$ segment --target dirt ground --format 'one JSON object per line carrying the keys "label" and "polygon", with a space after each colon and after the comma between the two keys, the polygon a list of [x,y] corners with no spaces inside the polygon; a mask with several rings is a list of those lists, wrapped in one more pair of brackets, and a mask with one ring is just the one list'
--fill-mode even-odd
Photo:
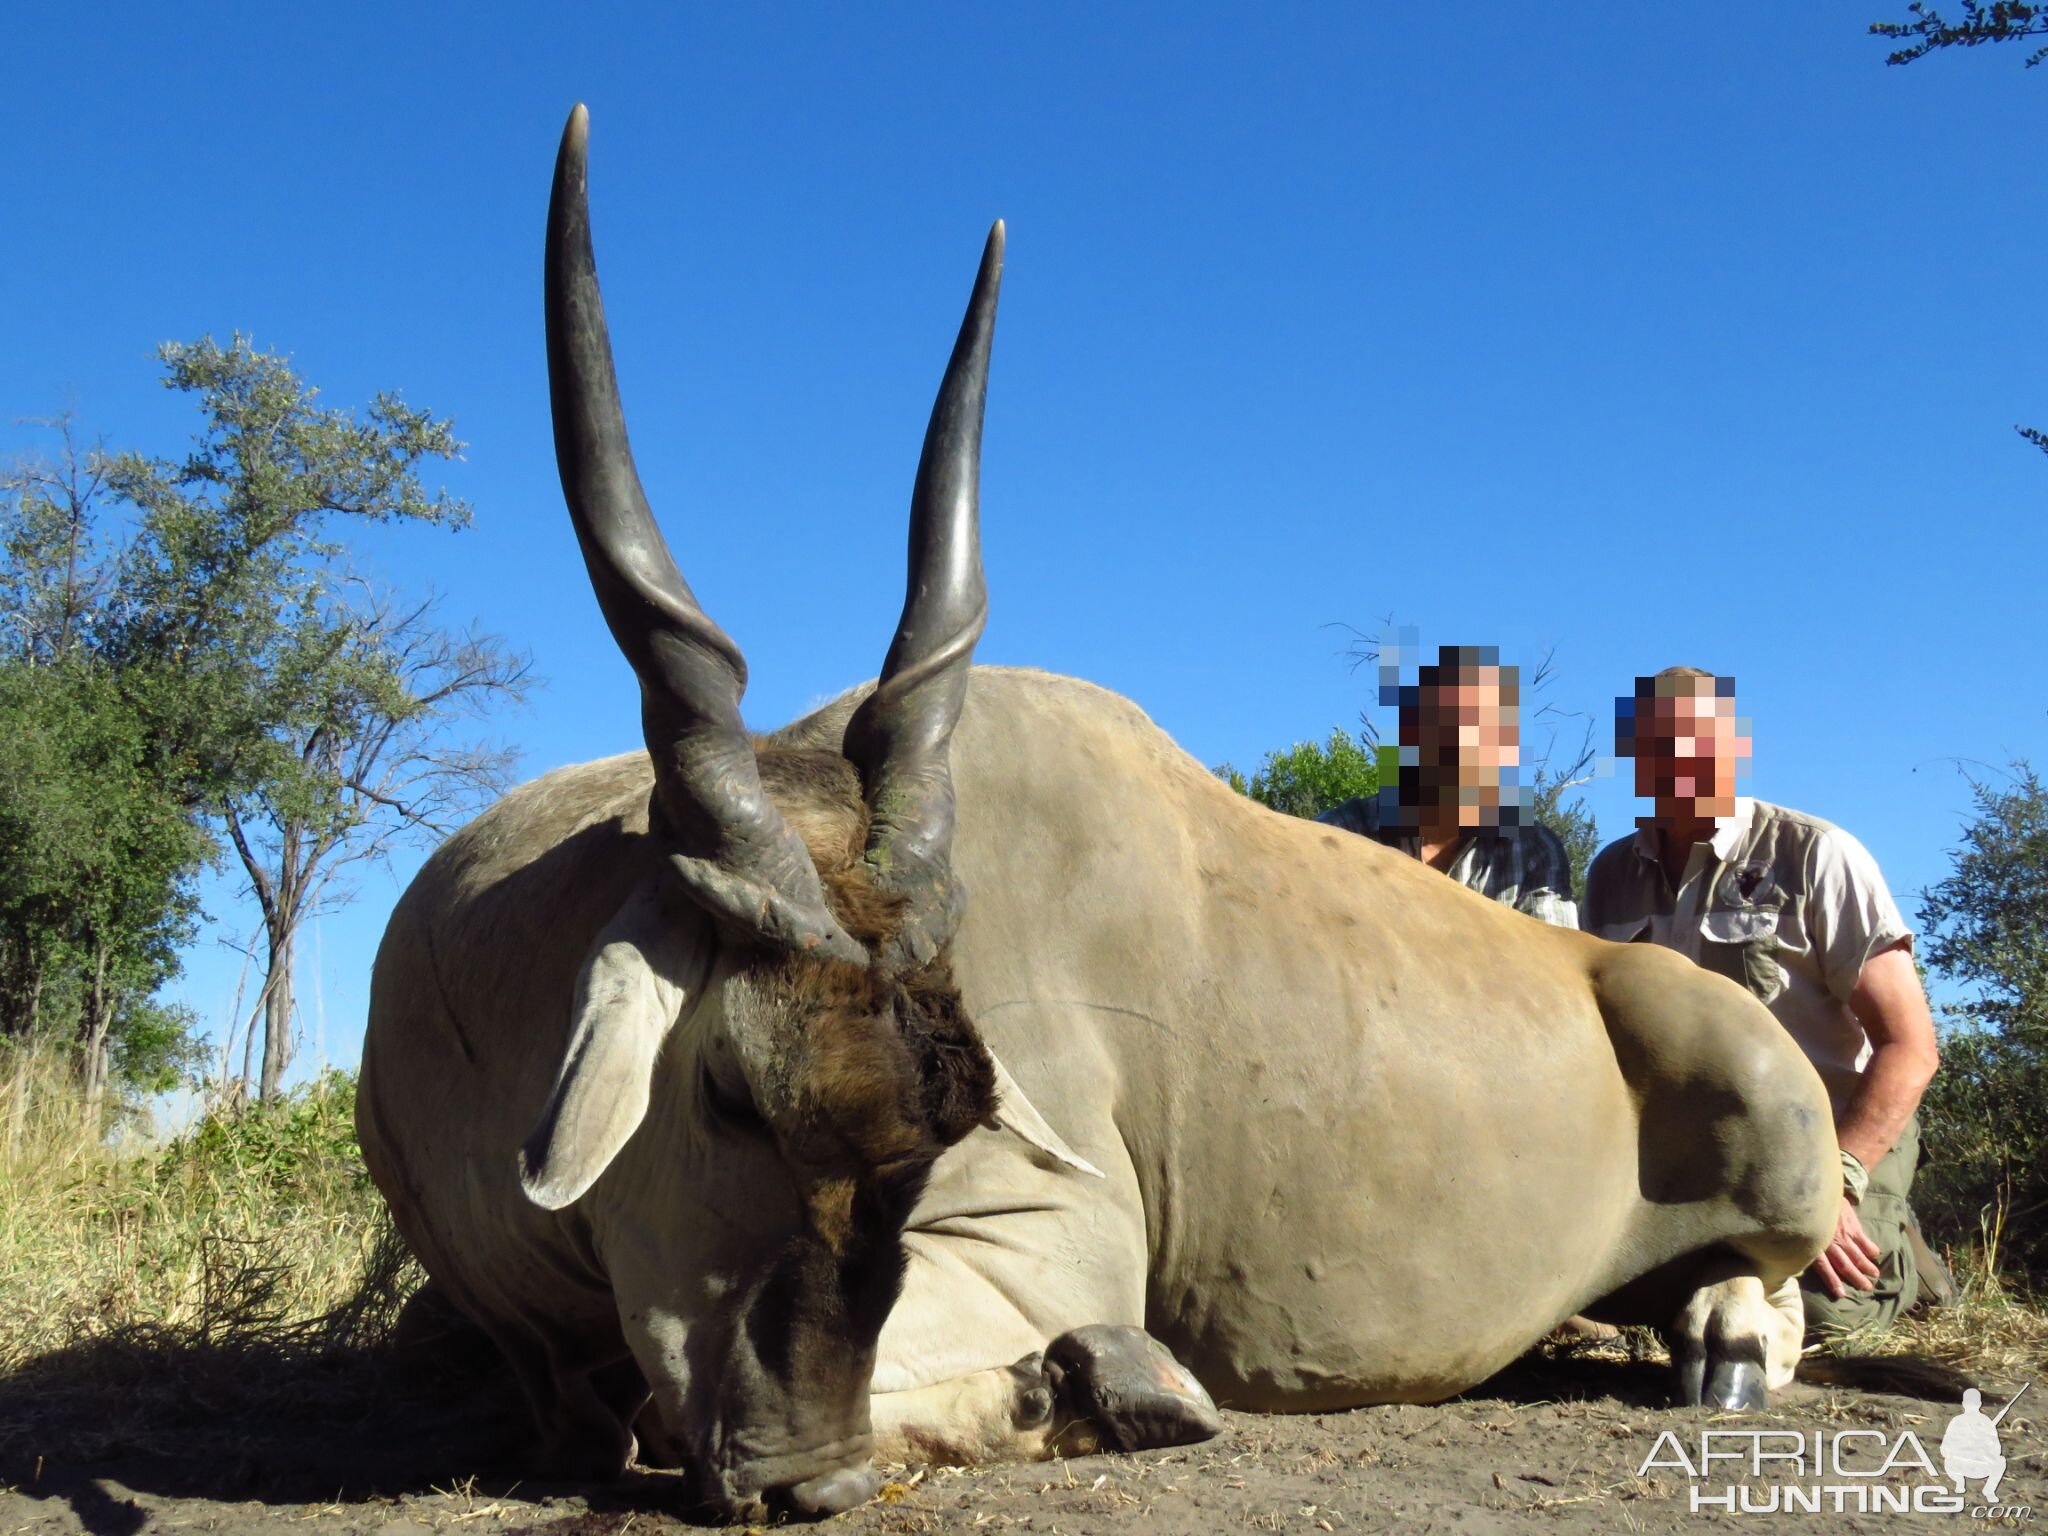
{"label": "dirt ground", "polygon": [[[1654,1362],[1552,1350],[1449,1403],[1290,1418],[1230,1414],[1224,1434],[1196,1448],[967,1471],[902,1469],[876,1502],[829,1525],[846,1536],[961,1531],[1060,1533],[1451,1531],[1659,1532],[1771,1526],[1789,1518],[1692,1510],[1684,1472],[1641,1466],[1667,1428],[1695,1448],[1701,1428],[1911,1429],[1934,1450],[1953,1406],[1795,1385],[1768,1414],[1742,1419],[1664,1408],[1665,1369]],[[326,1533],[620,1536],[688,1530],[673,1476],[650,1472],[598,1490],[545,1484],[519,1476],[515,1408],[501,1385],[402,1382],[359,1363],[158,1353],[130,1343],[52,1362],[0,1384],[0,1533],[244,1532],[288,1527]],[[2033,1518],[1990,1522],[2048,1530],[2048,1406],[2038,1385],[2000,1427],[2009,1461],[2003,1499],[2030,1506]],[[1801,1525],[1866,1532],[1984,1529],[1965,1515],[1878,1512],[1790,1516]]]}

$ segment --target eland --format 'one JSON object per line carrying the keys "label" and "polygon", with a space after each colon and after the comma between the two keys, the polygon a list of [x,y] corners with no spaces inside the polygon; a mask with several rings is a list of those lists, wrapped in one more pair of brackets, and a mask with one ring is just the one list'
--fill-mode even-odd
{"label": "eland", "polygon": [[545,310],[555,439],[566,503],[602,614],[641,687],[642,749],[550,774],[509,794],[432,855],[397,906],[377,957],[357,1116],[367,1165],[437,1294],[488,1333],[516,1371],[558,1469],[606,1477],[639,1459],[683,1468],[701,1499],[729,1517],[834,1513],[870,1496],[876,1459],[973,1463],[1185,1443],[1217,1432],[1218,1407],[1300,1412],[1448,1397],[1496,1372],[1573,1312],[1665,1328],[1681,1400],[1753,1408],[1793,1375],[1800,1312],[1786,1285],[1828,1242],[1840,1195],[1828,1099],[1810,1065],[1759,1002],[1670,952],[1547,928],[1363,838],[1271,812],[1223,786],[1127,700],[1081,680],[970,663],[987,611],[978,535],[978,454],[1005,234],[994,226],[933,411],[910,503],[908,594],[878,680],[765,737],[742,726],[743,657],[697,602],[651,515],[629,449],[589,237],[583,109],[563,135],[548,221]]}

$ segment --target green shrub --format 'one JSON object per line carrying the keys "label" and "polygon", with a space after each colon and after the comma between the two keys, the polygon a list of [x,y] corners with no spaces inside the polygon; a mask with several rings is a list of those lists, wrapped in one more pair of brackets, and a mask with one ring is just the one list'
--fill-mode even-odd
{"label": "green shrub", "polygon": [[1977,814],[1951,856],[1951,875],[1924,893],[1922,959],[1930,969],[1970,989],[1964,1000],[1943,1009],[1942,1063],[1920,1109],[1930,1157],[1916,1185],[1916,1199],[1930,1227],[1961,1240],[1996,1238],[1996,1248],[2038,1277],[2048,1274],[2048,790],[2028,763],[2018,762],[2003,785],[1971,781]]}
{"label": "green shrub", "polygon": [[276,1197],[310,1196],[365,1189],[369,1181],[354,1131],[356,1083],[352,1075],[331,1067],[312,1082],[298,1086],[283,1097],[232,1110],[211,1112],[166,1148],[159,1160],[159,1174],[164,1180],[242,1190],[260,1187]]}
{"label": "green shrub", "polygon": [[1376,795],[1382,781],[1375,752],[1362,735],[1355,736],[1334,726],[1325,745],[1312,741],[1299,742],[1286,749],[1270,751],[1249,779],[1228,763],[1211,770],[1234,789],[1275,810],[1301,817],[1313,817],[1351,798]]}

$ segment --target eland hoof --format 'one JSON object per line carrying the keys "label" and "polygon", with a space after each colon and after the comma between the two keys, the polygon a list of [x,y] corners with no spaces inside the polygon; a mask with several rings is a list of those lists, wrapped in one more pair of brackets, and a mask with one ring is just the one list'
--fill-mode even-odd
{"label": "eland hoof", "polygon": [[1736,1355],[1722,1355],[1710,1361],[1703,1357],[1682,1358],[1676,1362],[1677,1396],[1681,1406],[1702,1406],[1729,1412],[1761,1411],[1769,1408],[1769,1395],[1763,1363]]}
{"label": "eland hoof", "polygon": [[1203,1386],[1164,1347],[1138,1327],[1093,1324],[1059,1336],[1045,1350],[1044,1367],[1062,1428],[1054,1441],[1060,1454],[1077,1455],[1101,1451],[1129,1452],[1192,1443],[1214,1437],[1222,1428],[1221,1416]]}
{"label": "eland hoof", "polygon": [[1706,1384],[1706,1397],[1709,1404],[1725,1411],[1762,1411],[1770,1406],[1764,1370],[1760,1363],[1739,1359],[1725,1358],[1714,1363]]}

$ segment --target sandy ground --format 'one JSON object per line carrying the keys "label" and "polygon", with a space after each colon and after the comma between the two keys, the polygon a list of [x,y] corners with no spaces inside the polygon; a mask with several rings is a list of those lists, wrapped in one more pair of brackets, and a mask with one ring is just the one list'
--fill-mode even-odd
{"label": "sandy ground", "polygon": [[[1952,1406],[1795,1385],[1768,1414],[1742,1420],[1664,1408],[1662,1366],[1582,1353],[1535,1357],[1455,1402],[1299,1417],[1229,1415],[1225,1434],[1201,1447],[967,1471],[902,1469],[876,1502],[827,1526],[844,1534],[997,1531],[1096,1533],[1552,1530],[1656,1532],[1797,1525],[1870,1532],[1986,1529],[1966,1514],[1744,1515],[1692,1510],[1683,1472],[1639,1469],[1666,1428],[1694,1446],[1701,1428],[1911,1429],[1934,1449]],[[336,1533],[611,1536],[684,1530],[673,1477],[651,1472],[603,1489],[574,1488],[525,1480],[503,1449],[515,1431],[496,1390],[481,1408],[474,1383],[461,1392],[363,1381],[361,1368],[325,1362],[163,1360],[131,1347],[0,1384],[0,1533],[238,1532],[290,1528]],[[2009,1460],[2003,1497],[2034,1512],[1993,1524],[2048,1530],[2048,1404],[2037,1387],[2000,1426]],[[1903,1471],[1877,1481],[1897,1488],[1917,1480]]]}

